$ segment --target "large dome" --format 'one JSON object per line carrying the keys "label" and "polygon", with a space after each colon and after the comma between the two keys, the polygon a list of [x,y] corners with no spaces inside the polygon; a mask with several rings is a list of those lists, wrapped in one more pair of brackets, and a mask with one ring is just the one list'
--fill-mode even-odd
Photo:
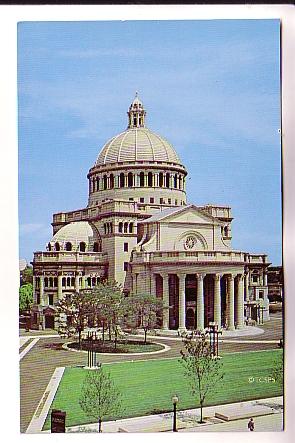
{"label": "large dome", "polygon": [[95,165],[98,166],[111,163],[127,162],[146,161],[153,162],[155,161],[179,164],[181,163],[179,158],[171,144],[165,139],[144,127],[140,127],[138,128],[130,128],[114,137],[107,142],[102,149],[98,157]]}

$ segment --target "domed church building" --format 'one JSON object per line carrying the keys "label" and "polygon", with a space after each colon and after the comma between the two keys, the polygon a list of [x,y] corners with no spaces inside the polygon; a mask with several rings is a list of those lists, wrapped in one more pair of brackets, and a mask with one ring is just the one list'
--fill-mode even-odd
{"label": "domed church building", "polygon": [[168,330],[203,329],[214,321],[221,327],[231,330],[243,328],[245,324],[269,319],[267,284],[267,268],[270,264],[265,254],[255,254],[231,249],[231,224],[233,220],[230,207],[211,205],[200,206],[186,203],[186,169],[172,145],[164,138],[145,127],[146,111],[137,94],[128,111],[128,128],[110,139],[102,148],[95,163],[88,173],[89,193],[87,207],[69,212],[61,212],[53,215],[53,237],[48,243],[44,252],[35,252],[33,262],[33,278],[34,292],[33,323],[35,328],[51,328],[56,326],[55,304],[60,298],[85,288],[92,288],[101,280],[108,279],[115,280],[122,285],[125,293],[149,293],[162,298],[168,308],[163,311],[162,328]]}

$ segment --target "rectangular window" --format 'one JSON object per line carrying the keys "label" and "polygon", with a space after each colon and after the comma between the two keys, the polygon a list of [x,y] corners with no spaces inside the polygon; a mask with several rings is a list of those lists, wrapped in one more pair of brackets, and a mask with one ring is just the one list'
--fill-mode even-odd
{"label": "rectangular window", "polygon": [[124,271],[127,271],[128,269],[128,262],[124,262]]}
{"label": "rectangular window", "polygon": [[37,293],[37,304],[40,304],[40,293]]}
{"label": "rectangular window", "polygon": [[150,203],[154,203],[154,198],[152,196],[150,199]]}
{"label": "rectangular window", "polygon": [[264,298],[264,292],[263,291],[259,291],[259,298],[262,299]]}
{"label": "rectangular window", "polygon": [[175,204],[177,207],[178,203],[178,200],[175,200]]}
{"label": "rectangular window", "polygon": [[257,283],[258,281],[258,276],[257,275],[253,275],[252,277],[253,283]]}
{"label": "rectangular window", "polygon": [[49,305],[53,305],[53,294],[49,294],[48,297],[48,303]]}
{"label": "rectangular window", "polygon": [[128,243],[124,243],[124,252],[128,252]]}
{"label": "rectangular window", "polygon": [[140,203],[144,203],[144,198],[142,196],[140,199]]}
{"label": "rectangular window", "polygon": [[160,204],[163,204],[163,198],[160,198]]}
{"label": "rectangular window", "polygon": [[168,198],[168,204],[171,204],[171,200],[172,199]]}
{"label": "rectangular window", "polygon": [[130,196],[129,201],[134,201],[134,199],[135,198],[131,197]]}

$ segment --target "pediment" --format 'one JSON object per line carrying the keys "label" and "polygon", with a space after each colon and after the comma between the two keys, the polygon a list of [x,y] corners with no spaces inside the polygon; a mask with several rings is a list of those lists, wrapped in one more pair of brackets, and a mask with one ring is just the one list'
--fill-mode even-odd
{"label": "pediment", "polygon": [[177,212],[166,216],[166,217],[161,219],[161,222],[192,224],[206,224],[210,225],[215,224],[223,224],[215,218],[205,213],[201,210],[195,206],[191,205],[191,206],[183,208],[183,210]]}

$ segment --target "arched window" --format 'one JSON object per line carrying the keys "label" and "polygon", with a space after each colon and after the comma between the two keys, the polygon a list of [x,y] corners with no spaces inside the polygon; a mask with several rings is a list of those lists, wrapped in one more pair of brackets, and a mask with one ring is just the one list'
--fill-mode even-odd
{"label": "arched window", "polygon": [[93,252],[101,252],[101,242],[94,242],[93,248]]}
{"label": "arched window", "polygon": [[54,279],[54,287],[57,287],[58,285],[58,280],[56,276]]}
{"label": "arched window", "polygon": [[148,175],[148,186],[151,187],[153,186],[153,176],[152,172],[149,172]]}
{"label": "arched window", "polygon": [[85,252],[86,248],[86,246],[85,242],[80,242],[80,252]]}
{"label": "arched window", "polygon": [[127,233],[128,228],[128,224],[126,221],[124,224],[124,233]]}
{"label": "arched window", "polygon": [[48,287],[48,277],[45,277],[44,280],[44,286],[47,287]]}
{"label": "arched window", "polygon": [[53,277],[50,277],[49,280],[49,286],[52,287],[53,287]]}
{"label": "arched window", "polygon": [[140,172],[139,176],[140,180],[140,187],[144,187],[144,172]]}
{"label": "arched window", "polygon": [[125,187],[125,178],[124,173],[120,173],[119,179],[120,185],[121,188]]}
{"label": "arched window", "polygon": [[121,222],[119,222],[118,230],[121,234],[123,231],[123,223]]}
{"label": "arched window", "polygon": [[177,188],[177,176],[175,173],[174,178],[174,188]]}
{"label": "arched window", "polygon": [[71,242],[67,242],[65,246],[66,251],[71,251],[72,250],[72,246]]}
{"label": "arched window", "polygon": [[133,175],[130,171],[128,174],[128,187],[132,187],[133,185]]}
{"label": "arched window", "polygon": [[109,178],[110,182],[110,188],[113,189],[114,187],[114,175],[112,174],[110,174],[110,180]]}
{"label": "arched window", "polygon": [[94,276],[92,279],[92,286],[95,286],[96,284],[96,279]]}
{"label": "arched window", "polygon": [[228,237],[228,228],[226,225],[224,228],[224,237]]}
{"label": "arched window", "polygon": [[179,176],[179,189],[182,189],[182,178],[183,177]]}
{"label": "arched window", "polygon": [[170,186],[170,174],[168,173],[166,173],[166,187],[169,188]]}
{"label": "arched window", "polygon": [[60,251],[60,245],[57,241],[55,244],[55,251]]}
{"label": "arched window", "polygon": [[108,224],[110,225],[110,233],[114,232],[113,231],[113,224],[112,223]]}
{"label": "arched window", "polygon": [[103,189],[106,190],[107,188],[107,175],[104,175],[103,178]]}
{"label": "arched window", "polygon": [[91,287],[91,279],[89,276],[87,279],[87,286],[90,287]]}
{"label": "arched window", "polygon": [[96,191],[100,190],[99,189],[99,177],[96,177]]}
{"label": "arched window", "polygon": [[67,277],[67,287],[70,287],[71,285],[71,278],[69,277]]}
{"label": "arched window", "polygon": [[132,221],[129,225],[129,233],[133,233],[133,223]]}
{"label": "arched window", "polygon": [[66,287],[66,279],[64,276],[62,279],[62,287]]}
{"label": "arched window", "polygon": [[49,252],[50,250],[51,252],[51,245],[52,244],[48,243],[48,248],[47,246]]}
{"label": "arched window", "polygon": [[71,277],[71,287],[74,287],[75,285],[75,278],[73,277]]}
{"label": "arched window", "polygon": [[159,186],[162,187],[163,187],[163,174],[161,171],[159,174]]}

